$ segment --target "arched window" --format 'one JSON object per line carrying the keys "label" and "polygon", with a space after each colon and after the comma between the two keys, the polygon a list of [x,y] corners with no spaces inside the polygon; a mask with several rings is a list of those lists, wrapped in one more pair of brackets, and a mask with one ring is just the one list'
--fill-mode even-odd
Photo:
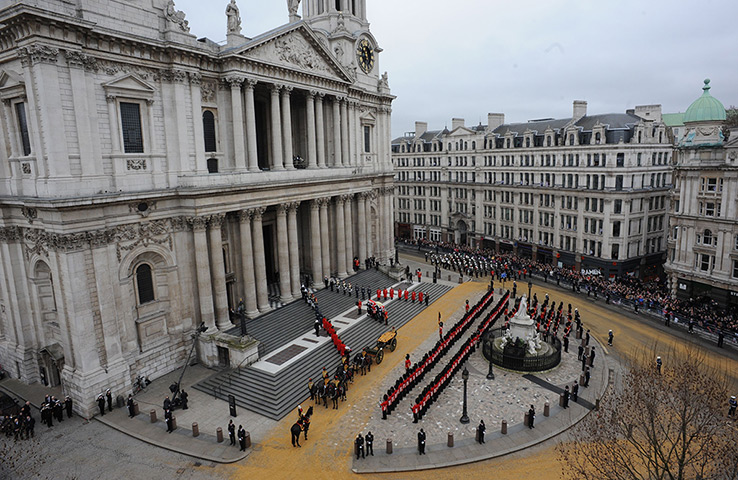
{"label": "arched window", "polygon": [[464,141],[464,150],[468,150],[468,142],[466,141]]}
{"label": "arched window", "polygon": [[531,147],[530,146],[530,137],[526,137],[525,142],[526,149],[527,148]]}
{"label": "arched window", "polygon": [[472,150],[476,150],[476,142],[474,141],[472,141]]}
{"label": "arched window", "polygon": [[600,144],[601,142],[601,134],[600,132],[596,132],[595,135],[595,142],[596,144]]}
{"label": "arched window", "polygon": [[138,297],[138,303],[141,305],[155,300],[153,279],[151,266],[147,263],[143,263],[138,266],[135,273],[136,277],[136,282]]}
{"label": "arched window", "polygon": [[507,138],[506,141],[506,148],[510,148],[510,138]]}
{"label": "arched window", "polygon": [[706,245],[712,245],[713,241],[713,237],[710,229],[705,229],[703,235],[703,244]]}
{"label": "arched window", "polygon": [[215,120],[213,112],[209,110],[205,110],[202,115],[205,152],[213,152],[217,151],[216,141],[215,124]]}

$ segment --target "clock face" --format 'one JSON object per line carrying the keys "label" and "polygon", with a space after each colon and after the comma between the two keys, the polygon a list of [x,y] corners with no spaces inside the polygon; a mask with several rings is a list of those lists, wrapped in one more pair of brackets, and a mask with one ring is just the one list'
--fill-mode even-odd
{"label": "clock face", "polygon": [[368,73],[372,71],[374,64],[374,50],[371,45],[367,39],[362,39],[359,43],[357,49],[357,57],[359,65],[364,72]]}

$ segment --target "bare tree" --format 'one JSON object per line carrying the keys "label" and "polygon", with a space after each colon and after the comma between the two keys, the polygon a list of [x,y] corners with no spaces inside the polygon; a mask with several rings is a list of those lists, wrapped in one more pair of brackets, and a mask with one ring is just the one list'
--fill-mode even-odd
{"label": "bare tree", "polygon": [[664,366],[660,375],[655,366],[655,349],[643,350],[628,366],[622,378],[622,385],[607,395],[597,411],[592,412],[572,430],[573,441],[560,444],[557,448],[561,454],[564,478],[608,480],[643,479],[677,479],[724,480],[738,478],[738,452],[735,447],[738,440],[736,422],[727,419],[728,381],[722,370],[708,365],[705,360],[705,355],[693,346],[681,350],[671,346],[662,356]]}

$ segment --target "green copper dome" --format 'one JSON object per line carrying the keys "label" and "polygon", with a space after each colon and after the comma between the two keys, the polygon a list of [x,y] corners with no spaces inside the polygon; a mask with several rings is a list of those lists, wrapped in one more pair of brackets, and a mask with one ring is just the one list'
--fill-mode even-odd
{"label": "green copper dome", "polygon": [[726,112],[722,103],[718,100],[710,95],[709,91],[711,87],[709,86],[710,80],[705,78],[704,83],[702,96],[695,100],[686,111],[683,118],[684,123],[693,122],[725,121],[726,117]]}

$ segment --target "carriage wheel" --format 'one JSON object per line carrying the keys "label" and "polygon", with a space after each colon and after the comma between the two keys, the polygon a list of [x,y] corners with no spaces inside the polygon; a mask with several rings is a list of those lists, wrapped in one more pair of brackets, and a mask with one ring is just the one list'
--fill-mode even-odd
{"label": "carriage wheel", "polygon": [[396,348],[397,344],[397,342],[396,338],[393,338],[390,343],[389,346],[390,351],[394,352]]}
{"label": "carriage wheel", "polygon": [[376,363],[380,365],[383,360],[384,355],[383,350],[379,349],[376,355]]}

